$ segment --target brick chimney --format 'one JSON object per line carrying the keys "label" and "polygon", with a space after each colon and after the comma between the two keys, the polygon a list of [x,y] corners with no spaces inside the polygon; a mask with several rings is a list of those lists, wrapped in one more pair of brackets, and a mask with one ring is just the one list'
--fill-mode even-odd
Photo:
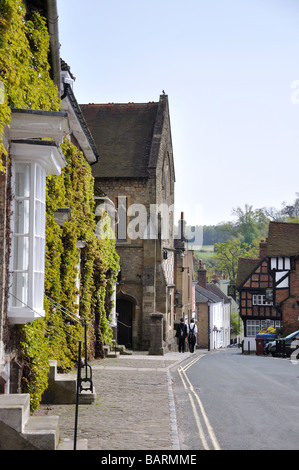
{"label": "brick chimney", "polygon": [[259,247],[259,258],[262,259],[265,257],[266,257],[267,253],[267,245],[268,239],[264,240],[261,240]]}
{"label": "brick chimney", "polygon": [[199,263],[198,276],[198,280],[197,284],[202,287],[205,288],[206,288],[207,285],[207,281],[205,264],[202,264],[202,260],[200,260]]}

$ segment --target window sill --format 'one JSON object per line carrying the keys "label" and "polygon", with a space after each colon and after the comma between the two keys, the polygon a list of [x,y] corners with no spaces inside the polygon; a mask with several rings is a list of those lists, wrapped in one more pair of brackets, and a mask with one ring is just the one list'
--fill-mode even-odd
{"label": "window sill", "polygon": [[20,324],[24,324],[32,322],[40,318],[44,318],[45,316],[45,310],[41,309],[34,309],[34,311],[28,307],[26,308],[10,308],[8,311],[8,318],[10,323],[14,325]]}

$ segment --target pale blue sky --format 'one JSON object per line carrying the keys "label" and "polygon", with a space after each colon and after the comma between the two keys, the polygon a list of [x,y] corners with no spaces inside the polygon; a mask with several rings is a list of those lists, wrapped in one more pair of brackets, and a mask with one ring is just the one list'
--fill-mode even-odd
{"label": "pale blue sky", "polygon": [[[76,79],[74,91],[79,103],[118,103],[158,101],[163,89],[168,94],[176,172],[176,211],[185,211],[188,224],[215,224],[232,219],[231,214],[232,208],[249,204],[256,208],[273,206],[281,209],[282,201],[293,202],[299,189],[299,103],[292,102],[292,83],[299,80],[299,0],[154,0],[148,1],[138,0],[58,0],[61,57],[69,64]],[[299,82],[295,99],[299,102]]]}

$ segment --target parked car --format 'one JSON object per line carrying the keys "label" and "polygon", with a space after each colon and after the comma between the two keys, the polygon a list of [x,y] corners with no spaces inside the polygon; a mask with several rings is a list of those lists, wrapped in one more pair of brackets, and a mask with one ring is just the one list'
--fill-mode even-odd
{"label": "parked car", "polygon": [[266,355],[270,354],[270,349],[273,345],[274,347],[276,343],[276,340],[272,340],[272,341],[267,342],[264,348],[264,352]]}
{"label": "parked car", "polygon": [[[299,330],[298,330],[283,338],[278,338],[285,341],[285,353],[287,357],[290,357],[294,350],[298,348],[299,346]],[[268,343],[265,347],[265,353],[267,354],[271,353],[274,358],[278,353],[279,352],[277,344],[277,340]]]}

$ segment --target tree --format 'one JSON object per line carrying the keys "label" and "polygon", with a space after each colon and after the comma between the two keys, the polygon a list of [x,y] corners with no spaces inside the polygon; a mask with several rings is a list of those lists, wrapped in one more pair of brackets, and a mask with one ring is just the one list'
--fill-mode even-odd
{"label": "tree", "polygon": [[238,268],[238,261],[240,257],[257,258],[258,256],[258,247],[256,243],[254,246],[243,242],[239,239],[229,240],[223,243],[215,244],[215,257],[217,261],[216,265],[218,270],[222,272],[231,282],[233,285],[236,281],[237,272]]}
{"label": "tree", "polygon": [[239,335],[241,331],[240,317],[239,317],[238,313],[234,312],[231,312],[230,321],[231,329],[231,333],[235,335]]}
{"label": "tree", "polygon": [[299,202],[298,193],[296,193],[297,197],[294,202],[293,204],[288,204],[285,202],[283,202],[282,206],[283,206],[281,211],[282,215],[286,216],[286,218],[291,219],[297,218],[299,215]]}
{"label": "tree", "polygon": [[243,210],[239,207],[232,209],[232,215],[236,215],[237,219],[235,226],[236,231],[240,234],[245,244],[253,245],[254,241],[265,237],[267,233],[269,220],[267,218],[263,210],[259,209],[254,210],[252,205],[245,204],[245,209]]}
{"label": "tree", "polygon": [[281,222],[285,220],[285,218],[282,213],[282,211],[275,208],[276,207],[270,206],[272,207],[265,207],[262,209],[261,209],[265,216],[267,218],[273,221],[277,222]]}

